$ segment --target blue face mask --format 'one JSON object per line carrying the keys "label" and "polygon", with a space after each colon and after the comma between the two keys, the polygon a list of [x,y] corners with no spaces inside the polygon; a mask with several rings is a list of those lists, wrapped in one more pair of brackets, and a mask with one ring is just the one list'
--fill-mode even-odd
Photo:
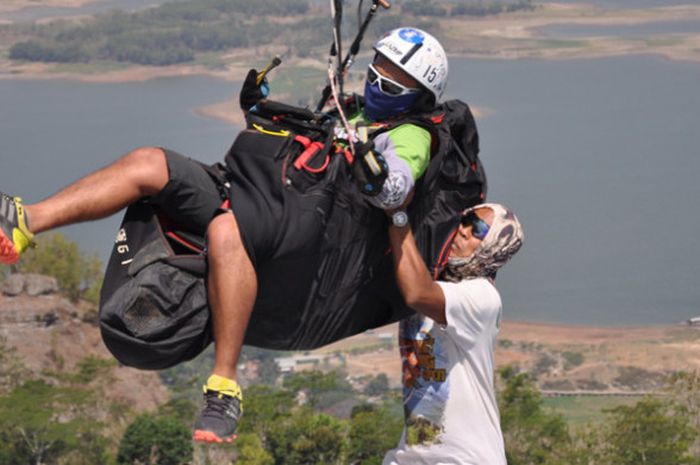
{"label": "blue face mask", "polygon": [[365,104],[364,113],[371,121],[381,121],[398,115],[411,109],[418,100],[422,93],[414,93],[398,96],[391,96],[384,93],[379,89],[379,84],[377,81],[374,85],[366,81],[364,94]]}

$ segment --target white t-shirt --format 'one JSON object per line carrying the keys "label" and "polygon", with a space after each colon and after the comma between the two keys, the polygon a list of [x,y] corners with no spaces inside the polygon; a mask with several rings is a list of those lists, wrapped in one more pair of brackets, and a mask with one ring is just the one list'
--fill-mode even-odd
{"label": "white t-shirt", "polygon": [[405,428],[398,448],[387,452],[382,465],[506,465],[505,452],[494,388],[494,346],[499,329],[502,304],[499,293],[487,278],[477,278],[456,283],[438,282],[445,294],[447,323],[443,326],[424,316],[416,315],[401,322],[399,340],[403,366]]}

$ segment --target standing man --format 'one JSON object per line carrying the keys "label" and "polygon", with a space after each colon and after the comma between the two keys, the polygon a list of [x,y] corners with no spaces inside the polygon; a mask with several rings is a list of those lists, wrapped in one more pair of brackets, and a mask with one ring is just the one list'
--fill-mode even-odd
{"label": "standing man", "polygon": [[480,204],[464,212],[453,239],[447,265],[439,281],[433,281],[416,246],[413,234],[403,211],[394,212],[389,232],[398,284],[407,305],[418,313],[401,322],[399,341],[403,365],[405,429],[398,448],[386,453],[383,465],[423,464],[438,465],[507,465],[494,386],[494,345],[499,330],[502,306],[500,296],[494,285],[496,273],[522,246],[523,236],[521,225],[513,213],[501,204]]}

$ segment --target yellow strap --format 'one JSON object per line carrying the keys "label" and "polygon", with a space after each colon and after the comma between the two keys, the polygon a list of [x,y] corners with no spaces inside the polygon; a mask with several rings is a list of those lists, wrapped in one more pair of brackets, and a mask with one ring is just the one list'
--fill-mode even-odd
{"label": "yellow strap", "polygon": [[366,125],[362,125],[357,127],[357,133],[359,138],[363,143],[367,142],[367,141],[369,137],[368,133],[368,129]]}
{"label": "yellow strap", "polygon": [[253,126],[256,130],[262,133],[275,136],[286,137],[290,135],[290,132],[286,130],[275,131],[271,131],[266,129],[260,125],[255,123],[254,122]]}

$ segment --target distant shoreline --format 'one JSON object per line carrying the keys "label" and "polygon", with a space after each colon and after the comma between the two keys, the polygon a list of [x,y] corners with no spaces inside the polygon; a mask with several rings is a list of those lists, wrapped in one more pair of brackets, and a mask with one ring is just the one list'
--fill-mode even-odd
{"label": "distant shoreline", "polygon": [[[693,5],[621,10],[606,10],[583,3],[571,4],[541,3],[534,11],[510,13],[484,17],[453,17],[440,19],[441,39],[451,57],[460,58],[506,60],[528,59],[557,60],[588,59],[643,55],[658,55],[667,59],[700,63],[700,32],[649,36],[648,40],[610,36],[572,38],[542,36],[540,29],[549,25],[564,24],[599,26],[633,25],[649,23],[697,20],[700,25],[700,6]],[[100,64],[58,65],[43,63],[19,63],[4,59],[0,60],[0,79],[66,79],[87,82],[136,82],[162,77],[201,75],[211,76],[231,81],[239,81],[251,62],[259,59],[259,55],[247,49],[237,49],[222,53],[221,58],[226,64],[224,69],[214,69],[201,65],[188,63],[164,67],[128,65],[114,69]],[[44,0],[41,6],[61,6],[78,7],[96,0]],[[37,5],[32,0],[11,0],[0,8],[0,13]],[[325,57],[313,61],[319,66],[325,67]],[[270,49],[286,47],[278,44],[269,46]],[[309,59],[296,59],[308,63]],[[293,65],[295,60],[286,60]],[[365,43],[365,54],[368,48]]]}
{"label": "distant shoreline", "polygon": [[[440,20],[448,53],[452,58],[491,60],[512,60],[529,59],[553,61],[651,55],[674,61],[700,62],[700,34],[673,34],[673,41],[651,40],[644,41],[614,37],[593,37],[577,39],[543,37],[538,29],[551,25],[569,24],[600,26],[630,25],[664,21],[697,20],[700,25],[700,6],[683,6],[622,10],[605,10],[584,4],[541,4],[534,12],[519,12],[481,18],[449,18]],[[0,79],[15,79],[28,80],[59,79],[95,83],[112,83],[139,82],[159,78],[185,76],[208,76],[232,82],[240,82],[251,65],[260,60],[260,54],[274,56],[277,46],[272,45],[265,51],[241,49],[225,52],[221,57],[226,66],[222,69],[214,69],[198,64],[184,64],[165,67],[145,66],[119,66],[99,64],[77,65],[57,65],[42,63],[19,63],[0,58]],[[237,95],[231,100],[195,109],[198,115],[222,120],[239,126],[244,123],[236,104]],[[302,66],[325,67],[325,60],[297,59],[286,59],[287,70]],[[96,0],[44,0],[41,6],[79,7]],[[10,0],[0,7],[0,13],[37,5],[28,0]],[[488,109],[482,109],[481,116],[488,115]]]}

